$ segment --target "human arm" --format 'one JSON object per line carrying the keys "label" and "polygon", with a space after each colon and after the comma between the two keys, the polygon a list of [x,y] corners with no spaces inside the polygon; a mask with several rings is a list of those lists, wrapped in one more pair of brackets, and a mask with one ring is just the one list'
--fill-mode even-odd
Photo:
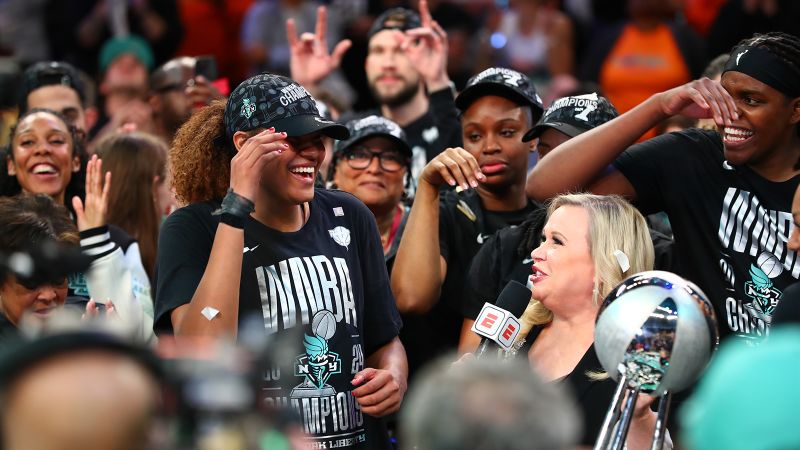
{"label": "human arm", "polygon": [[363,412],[376,417],[381,417],[394,412],[398,410],[402,401],[407,388],[408,367],[405,350],[399,338],[395,336],[391,341],[379,348],[366,358],[367,367],[356,374],[351,382],[355,386],[359,386],[351,392],[360,405]]}
{"label": "human arm", "polygon": [[317,10],[315,33],[304,33],[298,37],[294,19],[288,19],[286,23],[287,40],[290,51],[290,76],[301,85],[313,91],[319,83],[338,67],[345,52],[351,47],[352,43],[348,38],[336,44],[331,53],[328,49],[327,38],[327,9],[321,5]]}
{"label": "human arm", "polygon": [[631,183],[619,172],[608,167],[621,153],[631,145],[646,131],[668,117],[679,114],[697,118],[713,117],[716,123],[728,125],[737,118],[735,105],[731,97],[718,82],[704,78],[652,96],[630,111],[596,128],[567,141],[540,160],[527,177],[526,192],[529,197],[539,201],[545,201],[563,192],[581,190],[587,187],[589,191],[600,194],[619,194],[635,200],[636,193]]}
{"label": "human arm", "polygon": [[548,35],[548,49],[547,56],[548,70],[552,76],[567,74],[572,74],[574,71],[573,31],[571,23],[567,17],[560,13],[556,13],[553,17],[553,21],[550,27]]}
{"label": "human arm", "polygon": [[436,92],[443,89],[449,89],[451,84],[447,69],[448,44],[446,32],[431,16],[426,0],[420,0],[419,7],[421,27],[409,30],[404,33],[396,33],[398,42],[414,68],[421,76],[429,93]]}
{"label": "human arm", "polygon": [[440,252],[439,230],[440,226],[440,210],[439,187],[445,183],[465,189],[478,186],[478,180],[485,179],[474,157],[463,148],[449,148],[437,156],[426,165],[420,177],[415,199],[397,254],[392,274],[392,289],[395,295],[398,308],[401,312],[421,314],[431,309],[438,300],[447,271],[447,264]]}
{"label": "human arm", "polygon": [[141,263],[141,258],[138,254],[138,246],[132,244],[126,248],[132,256],[127,255],[112,239],[106,220],[111,179],[111,173],[107,172],[103,177],[102,160],[94,154],[87,164],[85,191],[85,197],[83,201],[77,196],[72,199],[80,235],[82,252],[92,258],[91,268],[87,274],[87,286],[91,297],[102,303],[113,301],[120,319],[124,321],[134,339],[147,343],[154,337],[152,329],[153,318],[152,300],[150,294],[150,284]]}
{"label": "human arm", "polygon": [[[244,230],[221,222],[216,230],[206,266],[198,284],[189,302],[173,309],[170,314],[173,329],[176,336],[206,336],[236,338],[238,330],[239,293],[244,244]],[[269,129],[247,139],[244,133],[234,135],[234,140],[239,140],[239,150],[231,162],[230,189],[239,196],[257,203],[262,168],[277,157],[284,149],[288,148],[284,142],[285,134]],[[207,313],[216,310],[215,314]]]}

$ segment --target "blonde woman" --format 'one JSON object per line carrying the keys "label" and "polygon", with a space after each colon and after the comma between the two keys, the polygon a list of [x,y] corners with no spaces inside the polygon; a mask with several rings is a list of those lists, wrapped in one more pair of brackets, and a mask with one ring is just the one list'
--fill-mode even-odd
{"label": "blonde woman", "polygon": [[[550,204],[540,246],[533,251],[532,300],[522,317],[525,326],[516,347],[518,355],[526,355],[532,367],[548,381],[568,383],[575,394],[584,419],[583,445],[592,445],[595,441],[612,398],[616,383],[606,377],[596,375],[603,372],[593,346],[595,319],[600,305],[607,294],[626,277],[638,272],[652,269],[654,257],[652,242],[643,216],[630,204],[620,197],[585,194],[558,195]],[[649,448],[656,416],[647,408],[651,402],[639,400],[628,440],[628,449]]]}

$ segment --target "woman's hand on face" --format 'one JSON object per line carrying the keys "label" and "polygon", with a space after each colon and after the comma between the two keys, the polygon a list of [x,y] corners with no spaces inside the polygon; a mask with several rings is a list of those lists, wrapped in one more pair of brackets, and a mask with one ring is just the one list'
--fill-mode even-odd
{"label": "woman's hand on face", "polygon": [[105,225],[108,205],[108,199],[111,181],[111,172],[106,173],[103,178],[102,165],[102,160],[97,157],[97,155],[93,155],[87,164],[85,187],[85,201],[83,201],[77,196],[73,197],[72,202],[77,218],[77,223],[79,231],[83,231]]}
{"label": "woman's hand on face", "polygon": [[269,128],[247,139],[233,158],[231,162],[230,188],[237,194],[255,203],[259,188],[263,168],[266,164],[275,159],[284,151],[289,149],[285,132],[276,132],[274,128]]}
{"label": "woman's hand on face", "polygon": [[738,118],[737,108],[732,97],[722,86],[719,82],[704,78],[693,81],[660,94],[661,108],[664,114],[668,116],[681,115],[693,118],[702,119],[712,118],[719,127],[729,125]]}
{"label": "woman's hand on face", "polygon": [[451,186],[458,186],[463,189],[467,189],[477,187],[479,182],[486,179],[481,171],[476,159],[468,152],[462,148],[459,147],[455,148],[449,148],[438,155],[427,164],[423,170],[420,179],[433,186],[437,187],[446,183]]}

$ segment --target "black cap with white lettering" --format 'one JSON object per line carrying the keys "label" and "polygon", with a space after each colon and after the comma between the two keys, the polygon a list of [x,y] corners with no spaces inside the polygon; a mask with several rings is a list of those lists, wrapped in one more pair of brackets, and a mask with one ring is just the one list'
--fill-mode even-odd
{"label": "black cap with white lettering", "polygon": [[455,99],[455,104],[462,114],[474,101],[483,96],[492,95],[504,97],[520,104],[530,106],[533,113],[533,121],[537,121],[543,112],[543,103],[533,84],[527,76],[519,72],[507,68],[493,67],[485,70],[469,79],[464,89]]}
{"label": "black cap with white lettering", "polygon": [[550,128],[558,130],[571,138],[600,125],[618,116],[618,112],[608,100],[596,94],[597,93],[560,98],[553,102],[539,122],[523,136],[522,141],[527,142],[539,137],[546,129]]}
{"label": "black cap with white lettering", "polygon": [[225,108],[224,123],[228,141],[238,131],[247,131],[262,128],[274,127],[276,131],[286,132],[289,137],[319,132],[335,139],[346,139],[349,135],[347,128],[342,125],[324,118],[318,110],[315,99],[300,85],[288,77],[263,72],[246,80],[234,89],[229,98]]}

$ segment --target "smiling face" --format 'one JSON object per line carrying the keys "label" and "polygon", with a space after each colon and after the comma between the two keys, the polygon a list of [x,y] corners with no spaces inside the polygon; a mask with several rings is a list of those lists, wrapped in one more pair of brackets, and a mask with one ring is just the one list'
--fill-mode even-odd
{"label": "smiling face", "polygon": [[503,97],[488,95],[477,99],[467,108],[462,117],[462,124],[464,148],[475,157],[486,179],[480,186],[489,190],[504,189],[515,184],[524,184],[527,170],[528,157],[532,149],[532,143],[521,142],[522,136],[532,125],[531,111],[529,107],[520,105]]}
{"label": "smiling face", "polygon": [[565,205],[557,209],[552,213],[543,229],[543,240],[539,247],[530,254],[534,262],[530,279],[533,285],[532,296],[557,315],[566,315],[589,308],[597,307],[592,302],[595,276],[595,268],[589,245],[589,213],[581,206]]}
{"label": "smiling face", "polygon": [[50,195],[59,203],[64,203],[64,193],[74,173],[80,170],[80,159],[75,153],[71,134],[67,126],[59,117],[47,112],[37,112],[27,116],[18,124],[12,140],[12,156],[7,163],[8,174],[16,177],[23,190],[30,193],[42,193]]}
{"label": "smiling face", "polygon": [[0,302],[4,313],[10,322],[17,326],[23,315],[28,311],[36,319],[44,320],[52,314],[54,310],[64,304],[67,293],[67,282],[66,278],[54,284],[47,284],[35,287],[27,287],[11,277],[5,281],[0,289]]}
{"label": "smiling face", "polygon": [[312,133],[306,135],[286,138],[289,149],[285,150],[276,158],[264,166],[261,179],[261,187],[268,195],[270,199],[290,205],[300,204],[311,201],[314,195],[314,185],[316,177],[325,155],[325,150],[322,133]]}
{"label": "smiling face", "polygon": [[422,88],[420,75],[413,67],[401,48],[397,35],[401,33],[396,30],[384,30],[375,34],[370,40],[368,46],[368,53],[365,63],[365,69],[370,90],[375,98],[380,104],[392,107],[403,105],[412,99]]}
{"label": "smiling face", "polygon": [[[737,165],[745,164],[756,167],[774,165],[776,158],[784,158],[788,156],[778,150],[787,148],[796,137],[796,127],[800,119],[800,99],[790,99],[775,89],[745,74],[733,71],[722,74],[721,84],[731,94],[737,107],[739,118],[731,126],[720,128],[725,148],[725,158],[731,163]],[[798,154],[793,154],[791,164],[795,163]]]}
{"label": "smiling face", "polygon": [[[399,203],[403,195],[405,174],[405,158],[395,144],[389,139],[379,136],[373,136],[356,143],[343,155],[338,159],[333,181],[339,189],[353,194],[358,198],[376,215],[389,211]],[[373,156],[367,167],[363,169],[355,169],[351,167],[347,160],[353,150],[360,150],[367,149]],[[383,169],[377,155],[392,154],[397,161],[403,161],[403,167],[399,170],[390,172]]]}

